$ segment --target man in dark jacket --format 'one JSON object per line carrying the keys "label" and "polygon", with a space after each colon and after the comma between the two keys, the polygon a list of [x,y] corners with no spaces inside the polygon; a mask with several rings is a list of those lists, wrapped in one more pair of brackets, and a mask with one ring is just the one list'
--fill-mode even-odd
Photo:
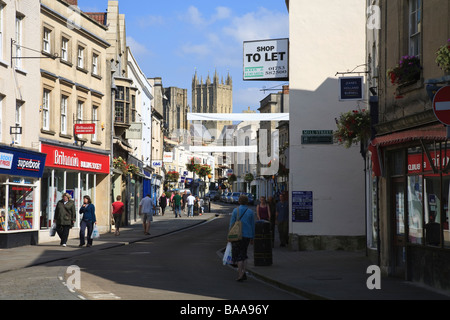
{"label": "man in dark jacket", "polygon": [[57,226],[57,232],[61,240],[59,244],[65,247],[68,239],[70,229],[71,229],[76,219],[76,212],[74,202],[68,193],[64,193],[63,198],[59,201],[56,206],[54,219]]}

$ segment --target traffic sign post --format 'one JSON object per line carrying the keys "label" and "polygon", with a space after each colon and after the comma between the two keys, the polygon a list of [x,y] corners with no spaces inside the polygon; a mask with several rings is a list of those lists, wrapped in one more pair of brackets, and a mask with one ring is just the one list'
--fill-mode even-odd
{"label": "traffic sign post", "polygon": [[435,95],[433,99],[433,110],[435,115],[437,119],[447,127],[447,138],[450,139],[450,86],[445,86],[438,90]]}

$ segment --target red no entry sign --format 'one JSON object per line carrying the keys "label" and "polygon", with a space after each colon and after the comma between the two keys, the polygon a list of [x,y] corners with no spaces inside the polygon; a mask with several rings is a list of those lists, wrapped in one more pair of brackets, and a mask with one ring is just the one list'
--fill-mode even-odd
{"label": "red no entry sign", "polygon": [[433,101],[433,107],[434,113],[438,120],[445,125],[450,126],[450,86],[445,86],[438,90],[435,95]]}

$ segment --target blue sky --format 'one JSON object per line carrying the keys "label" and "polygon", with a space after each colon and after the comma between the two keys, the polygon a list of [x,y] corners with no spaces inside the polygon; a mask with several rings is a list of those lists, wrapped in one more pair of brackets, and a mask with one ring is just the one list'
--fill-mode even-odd
{"label": "blue sky", "polygon": [[[260,91],[264,88],[280,88],[285,82],[276,81],[264,82],[259,81],[251,82],[242,80],[243,56],[243,41],[285,38],[289,37],[288,12],[284,0],[230,0],[226,1],[204,0],[174,0],[170,1],[134,0],[119,0],[119,12],[126,15],[127,42],[137,60],[140,67],[147,77],[162,77],[164,87],[171,86],[188,89],[188,104],[191,105],[191,90],[192,78],[195,72],[205,81],[208,75],[212,78],[215,71],[225,80],[228,73],[233,77],[233,112],[241,112],[249,107],[255,111],[259,106],[259,101],[273,91]],[[108,0],[79,0],[78,4],[84,12],[106,12]]]}

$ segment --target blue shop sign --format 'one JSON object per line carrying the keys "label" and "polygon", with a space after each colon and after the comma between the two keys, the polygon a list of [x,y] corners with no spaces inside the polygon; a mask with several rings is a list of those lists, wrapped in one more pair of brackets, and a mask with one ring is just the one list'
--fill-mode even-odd
{"label": "blue shop sign", "polygon": [[45,164],[46,158],[46,154],[11,147],[3,146],[0,149],[0,174],[4,174],[12,176],[19,176],[35,178],[41,178],[43,175]]}
{"label": "blue shop sign", "polygon": [[340,101],[363,100],[363,77],[343,77],[339,78],[339,82],[340,90],[339,99]]}

